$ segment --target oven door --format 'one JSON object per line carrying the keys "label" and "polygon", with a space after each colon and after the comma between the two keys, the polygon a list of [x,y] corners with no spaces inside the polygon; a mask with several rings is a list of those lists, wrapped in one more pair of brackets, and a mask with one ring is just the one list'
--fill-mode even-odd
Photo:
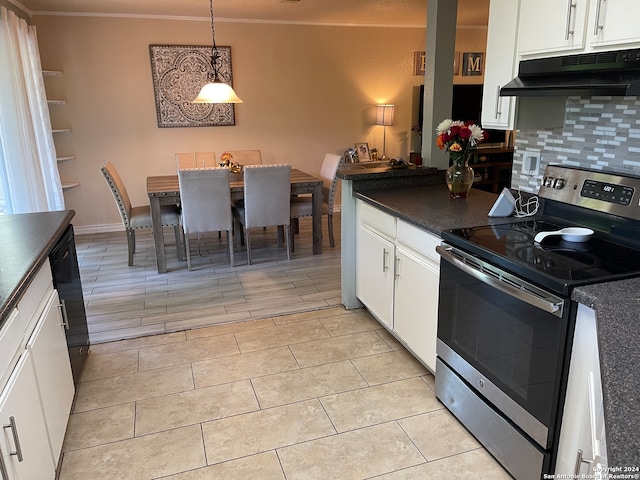
{"label": "oven door", "polygon": [[569,300],[560,298],[451,246],[444,244],[436,249],[442,258],[440,275],[437,356],[477,394],[545,450],[552,446],[561,394],[570,309]]}

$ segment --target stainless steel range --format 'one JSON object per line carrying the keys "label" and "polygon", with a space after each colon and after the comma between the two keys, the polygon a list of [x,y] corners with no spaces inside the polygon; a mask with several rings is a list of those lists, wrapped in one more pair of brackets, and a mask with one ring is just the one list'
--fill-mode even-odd
{"label": "stainless steel range", "polygon": [[[437,249],[441,256],[436,377],[436,395],[516,479],[539,479],[542,474],[554,472],[577,304],[570,299],[572,289],[579,286],[640,276],[640,178],[550,165],[545,172],[538,196],[544,199],[544,212],[535,218],[502,225],[449,230],[442,233],[444,243]],[[554,235],[536,243],[533,238],[540,232],[556,231],[566,227],[583,227],[594,231],[593,235],[578,239]]]}

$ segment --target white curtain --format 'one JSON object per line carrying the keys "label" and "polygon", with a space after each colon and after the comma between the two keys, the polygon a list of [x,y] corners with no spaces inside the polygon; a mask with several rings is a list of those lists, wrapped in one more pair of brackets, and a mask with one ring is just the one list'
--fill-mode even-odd
{"label": "white curtain", "polygon": [[60,210],[64,210],[64,201],[61,184],[57,168],[55,146],[53,140],[35,28],[31,26],[4,7],[1,8],[0,32],[0,212],[11,213],[23,213]]}

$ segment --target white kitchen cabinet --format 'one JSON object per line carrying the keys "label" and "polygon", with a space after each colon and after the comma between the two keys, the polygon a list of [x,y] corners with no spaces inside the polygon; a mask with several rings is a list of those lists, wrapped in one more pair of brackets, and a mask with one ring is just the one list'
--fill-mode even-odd
{"label": "white kitchen cabinet", "polygon": [[555,473],[570,476],[575,475],[575,478],[601,478],[597,473],[602,473],[607,465],[604,416],[597,336],[596,311],[583,305],[579,305],[576,322],[562,423],[561,427],[557,461]]}
{"label": "white kitchen cabinet", "polygon": [[542,54],[556,52],[566,52],[585,49],[585,28],[587,19],[589,0],[521,0],[519,23],[519,31],[518,50],[520,55]]}
{"label": "white kitchen cabinet", "polygon": [[485,66],[481,125],[485,128],[510,130],[514,128],[516,97],[499,97],[500,88],[513,79],[517,74],[518,63],[516,56],[516,52],[519,4],[519,0],[491,0],[489,14],[487,41],[485,57]]}
{"label": "white kitchen cabinet", "polygon": [[518,51],[520,55],[528,58],[545,56],[617,49],[634,48],[640,46],[640,32],[634,22],[628,20],[640,14],[640,6],[636,0],[521,0],[519,27]]}
{"label": "white kitchen cabinet", "polygon": [[358,298],[375,317],[384,325],[426,366],[435,372],[439,274],[439,258],[434,247],[440,243],[440,238],[381,211],[363,202],[358,200],[356,217],[358,224],[356,250],[356,293]]}
{"label": "white kitchen cabinet", "polygon": [[636,0],[591,0],[592,5],[586,32],[588,46],[594,49],[631,48],[640,46],[640,30],[634,19],[640,15],[640,3]]}
{"label": "white kitchen cabinet", "polygon": [[[74,386],[57,292],[53,287],[50,265],[46,262],[34,276],[30,284],[0,332],[0,365],[5,370],[0,387],[0,421],[3,428],[0,443],[6,474],[2,480],[53,480],[65,433],[74,393]],[[18,458],[17,451],[21,451],[22,459]]]}
{"label": "white kitchen cabinet", "polygon": [[24,350],[0,396],[0,419],[3,429],[0,439],[0,447],[7,478],[2,480],[42,480],[53,479],[55,475],[54,463],[51,454],[46,426],[40,403],[37,383],[31,362],[30,353]]}
{"label": "white kitchen cabinet", "polygon": [[358,212],[361,219],[358,226],[356,244],[356,295],[373,315],[389,329],[393,329],[393,307],[394,303],[393,294],[395,246],[389,239],[383,237],[388,230],[389,225],[393,225],[393,229],[395,234],[395,219],[391,216],[377,210],[362,202],[358,202]]}
{"label": "white kitchen cabinet", "polygon": [[52,456],[56,464],[59,459],[74,395],[74,385],[64,329],[63,319],[58,307],[59,303],[57,291],[52,291],[46,306],[27,344],[27,349],[30,353],[36,376],[40,398],[44,414]]}

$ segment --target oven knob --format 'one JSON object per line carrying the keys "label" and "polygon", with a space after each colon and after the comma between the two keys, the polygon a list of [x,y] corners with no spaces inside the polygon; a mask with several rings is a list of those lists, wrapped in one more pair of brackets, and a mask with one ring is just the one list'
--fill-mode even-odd
{"label": "oven knob", "polygon": [[485,383],[483,379],[481,379],[480,378],[479,383],[480,388],[484,388],[485,387]]}
{"label": "oven knob", "polygon": [[553,184],[554,177],[546,177],[544,180],[544,186],[547,187],[551,187]]}
{"label": "oven knob", "polygon": [[555,189],[561,189],[564,187],[565,183],[565,182],[563,179],[559,178],[557,179],[556,180],[554,186]]}

